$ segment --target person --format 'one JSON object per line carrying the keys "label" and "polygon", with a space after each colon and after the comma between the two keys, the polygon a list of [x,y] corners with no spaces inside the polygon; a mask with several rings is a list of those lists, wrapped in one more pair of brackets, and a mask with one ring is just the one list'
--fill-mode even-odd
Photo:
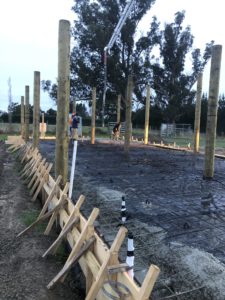
{"label": "person", "polygon": [[72,139],[74,140],[78,140],[78,126],[79,120],[77,116],[76,117],[76,113],[73,113],[72,116]]}
{"label": "person", "polygon": [[112,132],[113,136],[114,139],[118,140],[120,134],[121,122],[118,122],[118,124],[117,122],[113,128]]}
{"label": "person", "polygon": [[73,112],[71,116],[70,114],[69,121],[69,128],[70,138],[72,138],[72,119],[74,114]]}

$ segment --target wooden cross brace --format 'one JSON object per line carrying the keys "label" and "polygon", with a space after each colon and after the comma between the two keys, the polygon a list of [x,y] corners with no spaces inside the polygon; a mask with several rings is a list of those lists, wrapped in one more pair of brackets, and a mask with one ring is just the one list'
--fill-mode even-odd
{"label": "wooden cross brace", "polygon": [[29,190],[33,184],[35,181],[35,180],[44,164],[45,164],[46,160],[46,158],[45,158],[41,161],[40,162],[40,163],[35,172],[30,176],[33,176],[30,181],[28,185]]}
{"label": "wooden cross brace", "polygon": [[46,176],[48,177],[50,171],[53,165],[54,164],[50,163],[45,173],[44,174],[44,175],[39,184],[39,185],[36,190],[35,194],[34,194],[32,199],[30,200],[33,202],[35,201],[37,197],[43,186],[47,180],[46,181]]}
{"label": "wooden cross brace", "polygon": [[53,213],[57,212],[65,205],[66,201],[66,195],[63,196],[65,197],[63,197],[59,200],[54,208],[45,214],[41,217],[40,218],[38,217],[36,221],[35,221],[25,229],[16,236],[18,237],[25,233],[36,225],[40,223],[51,216]]}
{"label": "wooden cross brace", "polygon": [[55,241],[53,243],[46,251],[42,256],[43,258],[52,252],[54,254],[55,254],[59,246],[63,240],[66,235],[72,230],[72,228],[78,224],[80,220],[80,215],[79,217],[80,211],[79,213],[80,208],[83,203],[85,199],[86,198],[82,195],[81,195],[78,200],[75,206],[66,223],[62,229],[59,235]]}
{"label": "wooden cross brace", "polygon": [[95,240],[94,233],[94,229],[93,225],[99,213],[99,209],[98,208],[94,208],[85,225],[82,230],[80,235],[73,248],[63,268],[62,269],[53,279],[48,285],[47,288],[50,288],[54,286],[59,280],[64,281],[67,274],[73,264],[86,252],[93,243]]}
{"label": "wooden cross brace", "polygon": [[98,293],[107,277],[108,267],[111,265],[115,265],[113,264],[118,263],[118,252],[123,242],[127,232],[127,229],[124,227],[120,227],[119,231],[110,249],[107,254],[107,256],[104,261],[89,291],[85,299],[86,300],[92,300],[96,298]]}

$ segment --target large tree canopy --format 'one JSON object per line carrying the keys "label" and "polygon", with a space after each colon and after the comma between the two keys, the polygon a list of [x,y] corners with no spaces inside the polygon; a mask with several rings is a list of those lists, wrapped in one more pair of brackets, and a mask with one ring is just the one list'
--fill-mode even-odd
{"label": "large tree canopy", "polygon": [[[152,97],[156,104],[163,112],[164,120],[175,122],[183,113],[185,107],[193,102],[195,94],[192,88],[200,72],[202,72],[211,54],[211,49],[213,42],[207,44],[203,56],[199,49],[193,49],[193,37],[190,27],[183,28],[183,23],[185,16],[185,11],[177,12],[173,23],[165,25],[164,29],[160,30],[160,24],[155,16],[149,22],[149,31],[140,37],[136,36],[137,25],[156,0],[136,0],[135,5],[120,34],[108,56],[108,62],[107,91],[105,113],[108,118],[115,114],[116,95],[121,94],[125,100],[127,80],[129,73],[134,76],[134,99],[138,102],[144,104],[145,99],[144,95],[146,86],[149,82],[153,90]],[[71,55],[71,95],[79,99],[90,99],[91,89],[94,85],[97,89],[97,116],[101,115],[104,78],[104,65],[103,60],[104,48],[108,43],[124,9],[127,2],[126,0],[76,0],[72,9],[75,13],[75,19],[72,32],[75,42]],[[57,85],[47,80],[43,82],[43,89],[48,91],[52,98],[56,97]],[[191,62],[190,70],[186,72],[186,64],[187,56]]]}
{"label": "large tree canopy", "polygon": [[[192,49],[193,41],[194,39],[189,26],[183,29],[182,25],[185,15],[185,11],[175,13],[175,19],[173,23],[165,25],[165,29],[160,34],[160,41],[159,45],[160,55],[159,59],[151,65],[153,72],[152,81],[152,86],[156,95],[156,101],[159,102],[164,111],[164,116],[167,121],[174,122],[178,120],[184,112],[186,107],[192,103],[196,92],[192,90],[193,86],[197,79],[199,73],[203,71],[205,66],[211,55],[211,49],[214,41],[212,41],[206,45],[203,56],[201,56],[200,49]],[[192,64],[192,70],[186,71],[186,60],[188,56]]]}

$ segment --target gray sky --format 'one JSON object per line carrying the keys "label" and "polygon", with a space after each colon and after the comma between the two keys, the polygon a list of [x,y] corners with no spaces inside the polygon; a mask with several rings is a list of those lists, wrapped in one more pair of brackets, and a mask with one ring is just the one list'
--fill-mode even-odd
{"label": "gray sky", "polygon": [[[66,19],[73,22],[74,14],[71,9],[74,2],[71,0],[41,0],[37,1],[31,0],[0,0],[0,110],[6,110],[8,103],[8,78],[11,77],[13,102],[20,102],[20,97],[24,95],[25,85],[30,85],[30,102],[33,103],[33,71],[41,71],[41,79],[48,79],[55,81],[57,73],[58,23],[60,19]],[[185,9],[186,11],[185,25],[191,25],[191,31],[195,38],[194,46],[204,50],[205,43],[215,39],[216,44],[224,44],[225,37],[222,21],[224,17],[224,11],[222,7],[223,1],[221,0],[208,1],[198,0],[156,0],[156,3],[140,24],[139,29],[143,32],[148,26],[148,24],[153,15],[156,15],[161,23],[173,21],[175,12]],[[53,103],[46,94],[41,93],[41,109],[46,110],[53,106],[54,109]],[[225,92],[225,63],[222,57],[220,93]],[[204,76],[203,91],[208,93],[208,88],[210,64],[208,64]]]}

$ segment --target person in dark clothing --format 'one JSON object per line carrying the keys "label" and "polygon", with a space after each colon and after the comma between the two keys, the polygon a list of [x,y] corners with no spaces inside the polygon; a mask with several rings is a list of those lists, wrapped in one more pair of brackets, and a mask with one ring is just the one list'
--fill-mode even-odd
{"label": "person in dark clothing", "polygon": [[113,139],[118,140],[120,134],[121,122],[118,122],[118,124],[117,122],[113,128],[112,132],[113,136]]}
{"label": "person in dark clothing", "polygon": [[72,139],[77,140],[78,140],[78,126],[79,120],[75,113],[73,113],[72,118]]}

